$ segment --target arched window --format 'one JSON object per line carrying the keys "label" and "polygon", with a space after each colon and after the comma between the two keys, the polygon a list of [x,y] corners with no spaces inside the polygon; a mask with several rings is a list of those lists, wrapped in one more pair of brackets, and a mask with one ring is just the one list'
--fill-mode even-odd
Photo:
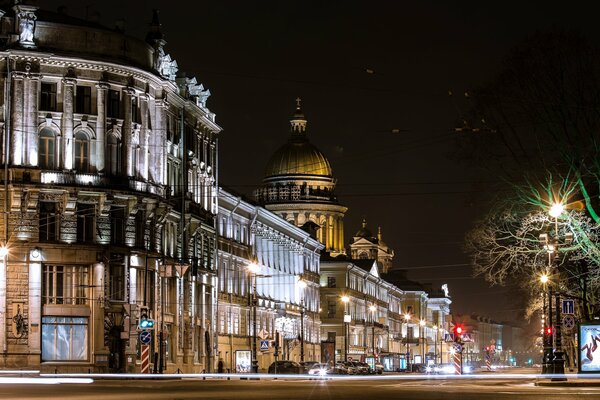
{"label": "arched window", "polygon": [[39,143],[38,148],[39,158],[39,168],[46,169],[50,170],[55,169],[55,134],[53,130],[49,128],[43,128],[39,134]]}
{"label": "arched window", "polygon": [[78,131],[75,136],[75,164],[74,166],[77,171],[88,172],[89,168],[90,141],[88,135],[82,131]]}
{"label": "arched window", "polygon": [[108,135],[107,141],[106,158],[107,156],[106,165],[108,174],[113,175],[118,175],[120,172],[120,145],[119,141],[117,137],[114,133]]}

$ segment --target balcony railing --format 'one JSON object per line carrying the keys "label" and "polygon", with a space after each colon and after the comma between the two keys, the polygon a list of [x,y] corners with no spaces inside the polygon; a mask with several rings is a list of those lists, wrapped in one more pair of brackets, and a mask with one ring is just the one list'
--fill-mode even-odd
{"label": "balcony railing", "polygon": [[142,192],[161,196],[165,196],[165,189],[163,186],[129,177],[129,178],[105,176],[97,174],[66,171],[42,171],[40,178],[41,183],[56,185],[62,185],[83,186],[109,188],[130,190],[138,192]]}

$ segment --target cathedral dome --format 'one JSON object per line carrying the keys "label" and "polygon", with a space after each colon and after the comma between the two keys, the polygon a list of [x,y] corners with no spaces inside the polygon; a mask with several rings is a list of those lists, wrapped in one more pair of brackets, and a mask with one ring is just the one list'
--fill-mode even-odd
{"label": "cathedral dome", "polygon": [[306,129],[307,121],[300,107],[299,100],[297,98],[297,107],[290,121],[291,125],[291,136],[288,142],[275,152],[267,164],[265,171],[265,179],[272,177],[283,176],[303,175],[320,176],[332,179],[332,170],[329,162],[323,153],[310,143],[306,135]]}
{"label": "cathedral dome", "polygon": [[329,162],[325,156],[313,145],[305,138],[302,139],[293,137],[290,141],[275,152],[267,164],[265,171],[265,178],[286,175],[317,175],[321,176],[332,177],[332,170]]}

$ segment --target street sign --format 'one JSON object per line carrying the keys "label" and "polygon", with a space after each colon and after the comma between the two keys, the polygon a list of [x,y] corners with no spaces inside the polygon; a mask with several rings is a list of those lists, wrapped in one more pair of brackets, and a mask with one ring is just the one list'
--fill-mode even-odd
{"label": "street sign", "polygon": [[464,333],[462,336],[462,340],[466,342],[470,342],[472,341],[472,337],[471,333]]}
{"label": "street sign", "polygon": [[567,315],[571,315],[575,313],[574,310],[574,300],[572,299],[565,299],[563,300],[562,301],[562,313]]}
{"label": "street sign", "polygon": [[454,342],[454,335],[450,333],[446,333],[444,337],[444,341],[447,342]]}
{"label": "street sign", "polygon": [[453,348],[454,346],[455,353],[461,353],[462,351],[462,345],[459,343],[454,343],[454,344]]}
{"label": "street sign", "polygon": [[260,343],[260,351],[268,351],[269,349],[269,341],[267,340],[261,340]]}
{"label": "street sign", "polygon": [[151,341],[152,337],[152,335],[150,331],[141,331],[139,335],[139,339],[142,345],[149,345]]}
{"label": "street sign", "polygon": [[575,319],[573,315],[565,315],[562,320],[563,327],[568,330],[573,329],[575,326]]}

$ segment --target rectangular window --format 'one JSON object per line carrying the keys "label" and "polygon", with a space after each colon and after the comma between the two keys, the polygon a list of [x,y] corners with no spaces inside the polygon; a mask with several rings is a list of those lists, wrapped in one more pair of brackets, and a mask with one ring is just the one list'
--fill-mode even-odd
{"label": "rectangular window", "polygon": [[145,248],[146,246],[146,239],[145,235],[146,231],[146,224],[144,212],[139,209],[135,216],[135,246]]}
{"label": "rectangular window", "polygon": [[137,97],[133,97],[132,100],[132,105],[131,109],[132,115],[132,122],[140,124],[141,122],[141,112],[139,104],[139,101]]}
{"label": "rectangular window", "polygon": [[124,245],[125,239],[125,226],[126,222],[125,213],[125,206],[111,206],[111,244],[116,245]]}
{"label": "rectangular window", "polygon": [[335,318],[336,315],[337,303],[335,300],[329,300],[328,303],[328,318]]}
{"label": "rectangular window", "polygon": [[125,300],[125,268],[123,264],[114,263],[110,265],[109,273],[110,271],[109,282],[109,295],[111,300],[121,301]]}
{"label": "rectangular window", "polygon": [[57,111],[56,104],[56,90],[57,86],[56,83],[49,83],[41,82],[40,103],[40,111]]}
{"label": "rectangular window", "polygon": [[91,87],[85,86],[77,86],[76,91],[75,113],[86,114],[91,114]]}
{"label": "rectangular window", "polygon": [[88,266],[50,265],[44,264],[42,270],[43,274],[42,291],[42,300],[43,304],[85,305],[89,303],[88,297],[90,273]]}
{"label": "rectangular window", "polygon": [[95,222],[96,210],[94,204],[88,204],[78,203],[77,208],[77,241],[85,243],[90,242],[94,242],[95,238]]}
{"label": "rectangular window", "polygon": [[327,279],[327,287],[330,288],[336,288],[336,277],[328,276]]}
{"label": "rectangular window", "polygon": [[107,118],[121,118],[121,107],[120,92],[115,90],[108,90],[107,103]]}
{"label": "rectangular window", "polygon": [[42,319],[42,361],[88,361],[88,318],[84,317],[72,317],[44,316]]}
{"label": "rectangular window", "polygon": [[39,227],[39,238],[40,242],[50,242],[58,240],[59,236],[59,220],[57,214],[57,204],[53,202],[40,201]]}

